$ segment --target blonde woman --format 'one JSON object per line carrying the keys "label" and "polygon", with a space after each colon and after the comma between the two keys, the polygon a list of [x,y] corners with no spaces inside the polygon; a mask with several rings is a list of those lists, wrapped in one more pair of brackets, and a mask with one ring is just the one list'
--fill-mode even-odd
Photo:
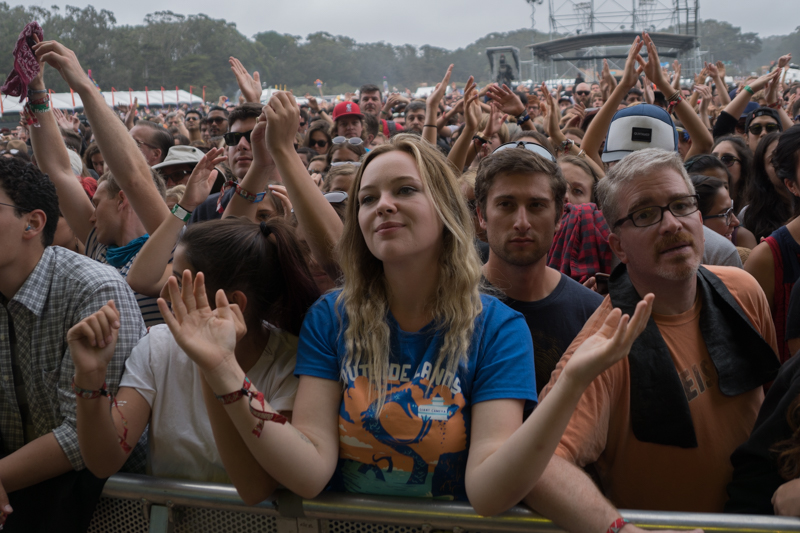
{"label": "blonde woman", "polygon": [[[473,245],[474,231],[455,177],[443,156],[431,145],[412,135],[399,135],[368,153],[355,179],[338,248],[344,288],[324,295],[308,312],[301,331],[296,372],[300,381],[291,422],[272,419],[273,408],[248,383],[233,354],[241,321],[220,292],[213,312],[207,302],[201,274],[184,273],[180,290],[175,277],[168,282],[174,315],[162,300],[159,304],[178,343],[195,362],[208,382],[206,405],[222,403],[235,429],[226,434],[233,442],[242,439],[261,467],[272,478],[304,498],[313,498],[330,484],[334,490],[376,494],[468,499],[480,514],[494,514],[510,508],[531,491],[549,461],[582,391],[601,371],[624,356],[648,319],[653,296],[646,296],[630,321],[616,309],[600,332],[586,341],[572,358],[548,399],[523,424],[523,411],[536,400],[531,336],[522,316],[479,291],[481,266]],[[301,197],[309,178],[286,135],[297,125],[297,105],[289,93],[277,93],[270,101],[261,120],[268,120],[267,143],[282,176]],[[221,454],[227,448],[217,440]],[[215,436],[225,434],[217,426]]]}

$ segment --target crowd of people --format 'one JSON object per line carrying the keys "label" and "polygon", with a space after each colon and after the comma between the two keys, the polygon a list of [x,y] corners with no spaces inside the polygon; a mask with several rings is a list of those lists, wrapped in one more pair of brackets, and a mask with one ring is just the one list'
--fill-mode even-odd
{"label": "crowd of people", "polygon": [[[107,477],[119,471],[233,484],[246,504],[262,502],[280,485],[307,499],[326,491],[466,500],[482,515],[494,515],[522,502],[570,532],[637,532],[616,509],[800,515],[800,364],[792,356],[800,347],[800,144],[800,87],[781,78],[792,57],[783,55],[766,75],[727,82],[723,63],[707,64],[692,86],[682,86],[679,62],[664,70],[649,34],[635,38],[619,78],[605,65],[598,81],[556,88],[453,83],[450,68],[425,100],[416,100],[367,84],[337,103],[278,91],[263,105],[261,83],[233,57],[229,63],[242,93],[240,103],[164,111],[109,108],[72,51],[28,25],[20,38],[36,68],[14,72],[2,92],[28,98],[20,126],[0,150],[0,301],[0,454],[0,520],[12,531],[86,530]],[[50,107],[44,69],[54,69],[83,100],[83,118]]]}

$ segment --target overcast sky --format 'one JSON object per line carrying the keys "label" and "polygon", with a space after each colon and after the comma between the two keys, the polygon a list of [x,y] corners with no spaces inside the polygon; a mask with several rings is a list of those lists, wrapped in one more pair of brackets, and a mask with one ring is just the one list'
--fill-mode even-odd
{"label": "overcast sky", "polygon": [[[319,31],[352,37],[359,42],[384,41],[393,44],[431,45],[452,49],[462,47],[491,32],[502,32],[530,27],[531,9],[525,0],[399,0],[360,0],[349,2],[326,0],[227,0],[220,1],[198,0],[142,0],[128,1],[96,0],[84,3],[47,0],[26,0],[25,4],[48,8],[52,5],[93,5],[98,9],[108,9],[115,14],[118,24],[142,24],[145,14],[166,9],[184,15],[201,13],[236,23],[238,29],[247,36],[269,30],[303,36]],[[700,0],[700,18],[724,20],[742,28],[742,32],[756,32],[762,36],[791,33],[800,22],[797,16],[799,0],[773,0],[757,2],[750,0]],[[536,29],[548,32],[548,0],[536,9]],[[567,0],[552,0],[561,13]],[[594,0],[596,5],[617,3],[612,0]],[[620,5],[629,6],[633,0],[619,0]],[[670,6],[673,0],[658,0]],[[18,0],[8,0],[11,5],[19,4]],[[752,7],[759,4],[766,9]]]}

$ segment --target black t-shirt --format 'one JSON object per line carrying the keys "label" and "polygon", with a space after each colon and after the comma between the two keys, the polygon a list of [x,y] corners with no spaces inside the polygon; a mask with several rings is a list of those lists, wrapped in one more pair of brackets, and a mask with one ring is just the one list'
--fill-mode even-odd
{"label": "black t-shirt", "polygon": [[[195,208],[190,219],[189,224],[211,220],[220,219],[222,214],[217,211],[217,203],[220,193],[210,194],[205,201]],[[235,188],[229,188],[224,194],[221,204],[222,204],[223,210],[229,203],[235,191]]]}
{"label": "black t-shirt", "polygon": [[787,341],[789,340],[800,337],[800,283],[795,283],[792,289],[786,319],[785,339],[781,339]]}
{"label": "black t-shirt", "polygon": [[524,315],[532,336],[534,352],[537,394],[549,381],[552,373],[561,357],[590,317],[603,301],[603,296],[583,286],[562,273],[561,280],[553,292],[542,300],[531,302],[518,301],[507,297],[500,299],[508,306]]}

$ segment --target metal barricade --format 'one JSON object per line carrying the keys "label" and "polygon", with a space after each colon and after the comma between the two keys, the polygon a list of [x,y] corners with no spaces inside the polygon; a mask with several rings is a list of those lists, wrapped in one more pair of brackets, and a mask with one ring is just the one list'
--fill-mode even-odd
{"label": "metal barricade", "polygon": [[[287,491],[279,491],[273,499],[249,507],[239,498],[233,486],[210,483],[191,482],[119,473],[108,480],[88,533],[351,533],[431,533],[440,529],[457,533],[549,533],[563,531],[550,521],[519,505],[496,517],[479,517],[467,503],[415,498],[390,498],[338,493],[324,493],[313,500],[305,500]],[[800,531],[800,519],[784,517],[641,511],[620,511],[627,519],[643,528],[655,530],[666,529],[686,530],[696,528],[715,533],[763,533]]]}

